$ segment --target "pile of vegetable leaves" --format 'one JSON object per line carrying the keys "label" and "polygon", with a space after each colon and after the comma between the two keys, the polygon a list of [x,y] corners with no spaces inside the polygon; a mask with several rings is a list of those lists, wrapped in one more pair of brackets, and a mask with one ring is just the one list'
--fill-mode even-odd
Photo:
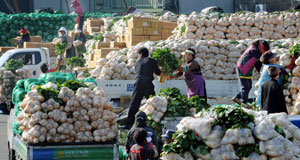
{"label": "pile of vegetable leaves", "polygon": [[55,53],[56,55],[60,55],[64,53],[66,48],[66,43],[57,43],[55,47]]}
{"label": "pile of vegetable leaves", "polygon": [[191,108],[195,108],[197,113],[198,112],[202,110],[210,107],[209,104],[206,103],[205,99],[201,98],[200,98],[197,96],[192,97],[189,99],[185,96],[181,94],[179,89],[174,87],[175,88],[171,88],[161,89],[158,95],[161,96],[167,97],[168,101],[167,112],[166,110],[165,117],[180,117],[191,116]]}
{"label": "pile of vegetable leaves", "polygon": [[51,88],[42,88],[40,85],[39,87],[38,85],[37,90],[45,99],[45,101],[46,101],[52,98],[53,99],[57,102],[59,102],[61,105],[63,102],[62,100],[58,98],[59,91],[54,89],[50,87]]}
{"label": "pile of vegetable leaves", "polygon": [[4,65],[4,69],[9,70],[15,73],[16,70],[21,68],[25,65],[23,64],[19,61],[17,60],[11,59]]}
{"label": "pile of vegetable leaves", "polygon": [[67,65],[71,67],[71,68],[78,67],[84,67],[86,61],[84,61],[86,60],[80,57],[76,56],[74,57],[68,58],[67,61]]}
{"label": "pile of vegetable leaves", "polygon": [[242,109],[242,107],[238,106],[234,106],[229,105],[225,106],[217,106],[207,109],[209,110],[203,111],[202,110],[203,117],[214,117],[216,120],[214,125],[218,125],[223,127],[225,130],[229,129],[233,129],[238,128],[236,129],[246,128],[250,128],[250,123],[254,123],[254,115],[250,114],[249,114]]}
{"label": "pile of vegetable leaves", "polygon": [[289,51],[289,53],[293,56],[295,56],[296,60],[300,55],[300,44],[297,44],[293,46]]}
{"label": "pile of vegetable leaves", "polygon": [[177,58],[175,56],[169,49],[169,48],[165,47],[167,48],[162,49],[158,49],[153,53],[152,53],[151,57],[155,59],[157,62],[158,66],[162,68],[162,72],[164,72],[168,75],[171,75],[174,71],[180,67],[180,60]]}
{"label": "pile of vegetable leaves", "polygon": [[74,92],[78,90],[79,88],[83,87],[87,87],[85,84],[79,81],[75,80],[67,80],[69,81],[65,81],[63,84],[63,86],[68,87],[68,88],[73,90]]}
{"label": "pile of vegetable leaves", "polygon": [[184,153],[187,151],[191,153],[194,157],[199,157],[200,153],[201,155],[205,155],[209,153],[211,149],[207,146],[205,144],[197,134],[197,133],[191,130],[186,130],[181,132],[179,131],[175,132],[175,133],[172,138],[175,140],[173,142],[169,144],[165,144],[163,147],[163,153],[161,154],[168,154],[172,152],[175,153],[179,154],[183,157]]}

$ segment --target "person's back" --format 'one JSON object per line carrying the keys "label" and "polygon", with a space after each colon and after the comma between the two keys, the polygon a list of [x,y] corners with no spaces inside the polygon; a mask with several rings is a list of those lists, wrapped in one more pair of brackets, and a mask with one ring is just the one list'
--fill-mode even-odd
{"label": "person's back", "polygon": [[137,78],[140,79],[138,78],[149,80],[153,81],[152,80],[154,79],[153,74],[154,72],[156,75],[160,75],[161,71],[159,69],[157,65],[157,63],[153,58],[147,57],[142,57],[136,62],[136,66]]}
{"label": "person's back", "polygon": [[269,114],[270,113],[274,113],[285,112],[287,113],[287,111],[284,98],[282,86],[279,84],[277,80],[278,76],[278,69],[276,66],[272,66],[270,67],[269,68],[269,74],[272,79],[262,84],[261,99],[262,109],[267,110]]}
{"label": "person's back", "polygon": [[[146,138],[147,136],[147,131],[144,129],[139,129],[135,131],[133,137],[136,143],[136,144],[133,145],[130,150],[130,154],[131,160],[147,160],[153,158],[154,158],[155,154],[154,150],[148,147]],[[154,149],[156,149],[155,145],[154,147],[153,145]]]}

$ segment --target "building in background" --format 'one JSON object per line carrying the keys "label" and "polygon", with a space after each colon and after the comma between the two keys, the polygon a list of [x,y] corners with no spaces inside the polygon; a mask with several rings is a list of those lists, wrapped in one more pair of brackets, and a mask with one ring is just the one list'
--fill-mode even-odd
{"label": "building in background", "polygon": [[255,12],[261,10],[267,11],[270,12],[278,11],[282,11],[293,8],[298,7],[296,6],[300,5],[300,0],[234,0],[235,12],[242,11],[247,10],[245,11],[250,11]]}

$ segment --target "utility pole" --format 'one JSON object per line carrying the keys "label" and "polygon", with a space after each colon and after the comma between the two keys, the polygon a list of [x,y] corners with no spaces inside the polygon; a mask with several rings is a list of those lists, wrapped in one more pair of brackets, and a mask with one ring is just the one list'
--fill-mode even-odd
{"label": "utility pole", "polygon": [[17,13],[21,13],[18,2],[18,0],[13,0],[14,5]]}
{"label": "utility pole", "polygon": [[123,2],[125,5],[126,9],[128,9],[128,6],[126,0],[123,0]]}
{"label": "utility pole", "polygon": [[65,0],[66,6],[67,6],[68,14],[70,13],[69,4],[68,5],[68,0]]}

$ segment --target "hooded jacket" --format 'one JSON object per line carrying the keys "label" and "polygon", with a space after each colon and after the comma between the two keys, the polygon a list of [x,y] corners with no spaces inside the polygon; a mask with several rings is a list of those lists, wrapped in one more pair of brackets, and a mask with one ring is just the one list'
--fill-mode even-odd
{"label": "hooded jacket", "polygon": [[157,138],[153,130],[154,129],[149,128],[146,124],[147,119],[147,115],[144,112],[141,111],[137,112],[137,113],[135,117],[136,118],[135,122],[135,125],[129,130],[126,143],[126,150],[129,155],[130,151],[130,150],[133,145],[136,144],[133,138],[133,135],[136,129],[141,128],[145,129],[147,132],[151,132],[152,133],[152,137],[151,135],[153,145],[155,145],[158,149],[158,145]]}
{"label": "hooded jacket", "polygon": [[240,77],[242,78],[251,79],[253,72],[254,66],[259,71],[262,65],[263,64],[259,61],[261,56],[261,55],[258,49],[253,45],[252,45],[246,50],[245,50],[241,57],[239,59],[237,63],[238,70],[240,71]]}

